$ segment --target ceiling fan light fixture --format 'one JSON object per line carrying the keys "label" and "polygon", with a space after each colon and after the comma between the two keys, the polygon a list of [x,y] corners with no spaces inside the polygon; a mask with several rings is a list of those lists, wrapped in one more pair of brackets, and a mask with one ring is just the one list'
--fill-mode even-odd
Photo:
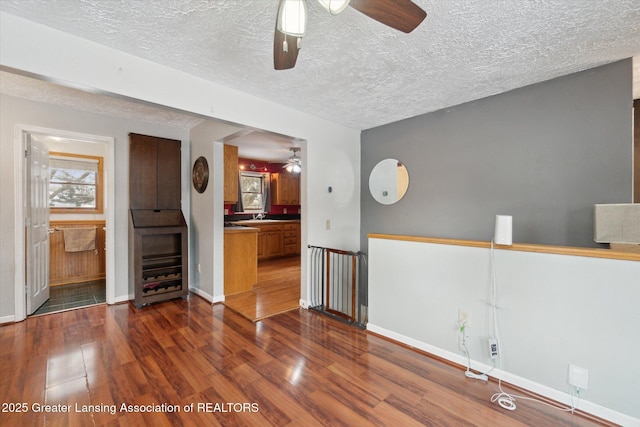
{"label": "ceiling fan light fixture", "polygon": [[277,29],[283,33],[292,36],[301,37],[305,35],[306,27],[306,8],[304,0],[283,0],[280,4],[277,21]]}
{"label": "ceiling fan light fixture", "polygon": [[328,11],[331,15],[336,15],[342,12],[349,4],[349,0],[318,0],[324,9]]}
{"label": "ceiling fan light fixture", "polygon": [[296,174],[300,173],[302,169],[301,164],[301,160],[296,153],[301,149],[297,147],[289,148],[294,154],[288,158],[287,163],[283,167],[287,172]]}

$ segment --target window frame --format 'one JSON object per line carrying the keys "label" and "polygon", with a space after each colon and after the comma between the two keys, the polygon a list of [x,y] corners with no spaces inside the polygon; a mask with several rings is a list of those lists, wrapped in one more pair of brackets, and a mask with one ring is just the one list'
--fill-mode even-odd
{"label": "window frame", "polygon": [[[243,213],[251,213],[264,212],[264,206],[266,187],[266,181],[270,175],[268,173],[256,172],[244,171],[240,171],[240,181],[242,181],[242,176],[253,177],[257,177],[262,179],[261,191],[262,207],[258,209],[248,209],[245,205],[243,199]],[[240,182],[240,198],[246,193],[242,191],[242,183]],[[254,194],[248,192],[246,194]]]}
{"label": "window frame", "polygon": [[104,192],[103,183],[103,165],[104,159],[100,156],[96,156],[72,153],[60,152],[50,152],[49,155],[61,158],[68,158],[71,160],[85,160],[97,162],[97,172],[95,188],[96,194],[96,204],[95,208],[71,207],[55,207],[49,206],[50,212],[52,214],[104,214],[103,197]]}

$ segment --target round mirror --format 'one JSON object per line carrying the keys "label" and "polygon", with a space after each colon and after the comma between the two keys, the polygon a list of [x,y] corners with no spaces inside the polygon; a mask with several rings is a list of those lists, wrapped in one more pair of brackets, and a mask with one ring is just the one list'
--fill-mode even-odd
{"label": "round mirror", "polygon": [[374,199],[382,204],[389,205],[396,203],[405,195],[409,184],[409,177],[407,169],[402,163],[395,159],[384,159],[377,164],[371,172],[369,179],[369,186],[370,192]]}

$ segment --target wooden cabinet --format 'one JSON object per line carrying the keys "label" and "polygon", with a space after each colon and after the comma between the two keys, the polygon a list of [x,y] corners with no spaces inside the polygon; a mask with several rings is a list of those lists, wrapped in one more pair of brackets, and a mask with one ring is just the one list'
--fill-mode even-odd
{"label": "wooden cabinet", "polygon": [[258,233],[256,229],[250,228],[236,227],[238,228],[225,229],[224,238],[224,294],[228,295],[251,290],[257,282],[257,237]]}
{"label": "wooden cabinet", "polygon": [[283,226],[283,256],[300,254],[300,223],[284,223]]}
{"label": "wooden cabinet", "polygon": [[259,228],[258,239],[258,243],[257,252],[258,260],[282,256],[282,225],[278,224],[252,224],[251,227]]}
{"label": "wooden cabinet", "polygon": [[299,194],[300,192],[299,175],[285,172],[280,173],[271,173],[271,187],[272,203],[278,205],[300,205],[300,199]]}
{"label": "wooden cabinet", "polygon": [[238,146],[224,145],[224,204],[234,204],[238,202],[238,182],[239,178],[238,171]]}
{"label": "wooden cabinet", "polygon": [[131,133],[130,138],[130,153],[129,184],[130,204],[129,231],[129,278],[134,287],[135,305],[139,308],[145,304],[188,295],[188,239],[186,222],[180,209],[181,203],[181,154],[180,141],[136,134]]}
{"label": "wooden cabinet", "polygon": [[130,191],[130,209],[145,209],[150,210],[181,209],[181,141],[130,133],[130,157],[129,161]]}
{"label": "wooden cabinet", "polygon": [[[139,308],[146,304],[188,295],[188,245],[187,226],[180,211],[153,211],[131,210],[130,220],[129,253],[130,257],[129,268],[130,280],[134,283],[135,306]],[[158,223],[175,224],[170,226],[157,226]]]}
{"label": "wooden cabinet", "polygon": [[301,237],[300,234],[300,222],[296,220],[290,221],[275,221],[271,222],[255,221],[243,221],[243,225],[259,229],[257,240],[257,256],[258,260],[300,254]]}

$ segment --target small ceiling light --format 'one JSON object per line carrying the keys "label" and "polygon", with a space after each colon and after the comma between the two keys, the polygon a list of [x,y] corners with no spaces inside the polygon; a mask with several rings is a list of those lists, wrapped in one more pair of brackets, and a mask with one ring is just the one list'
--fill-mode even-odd
{"label": "small ceiling light", "polygon": [[349,0],[318,0],[322,7],[326,10],[333,15],[336,15],[342,12],[349,4]]}
{"label": "small ceiling light", "polygon": [[281,0],[280,7],[278,12],[277,29],[278,30],[285,34],[298,37],[304,36],[306,28],[306,8],[304,0]]}

